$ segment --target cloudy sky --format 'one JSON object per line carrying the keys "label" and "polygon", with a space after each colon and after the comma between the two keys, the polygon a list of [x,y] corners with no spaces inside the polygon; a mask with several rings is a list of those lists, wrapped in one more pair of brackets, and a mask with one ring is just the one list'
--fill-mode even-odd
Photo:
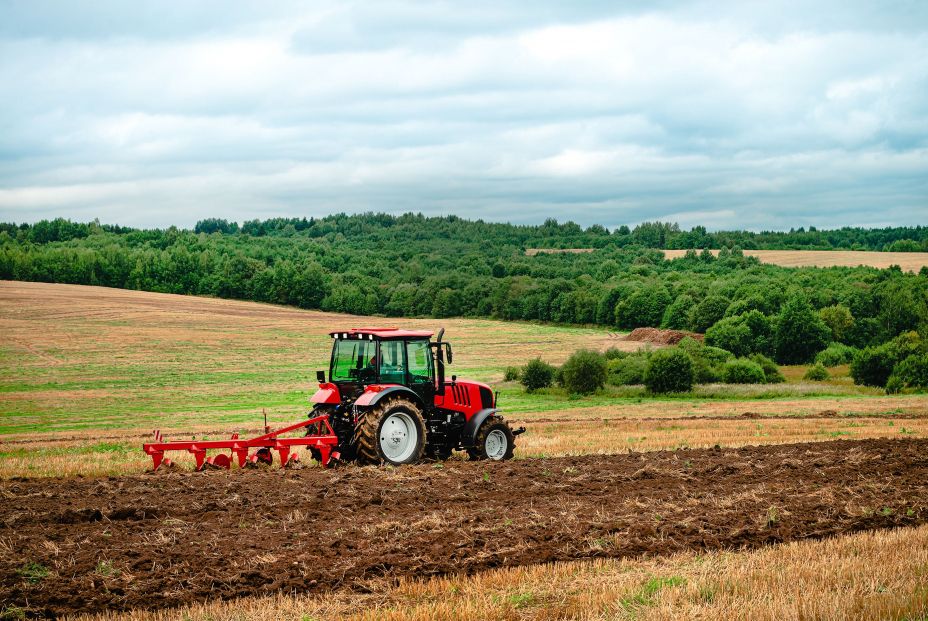
{"label": "cloudy sky", "polygon": [[0,0],[0,221],[32,221],[56,216],[142,226],[190,225],[210,215],[236,220],[365,211],[418,212],[532,224],[548,217],[610,227],[657,219],[718,228],[780,229],[812,225],[821,227],[928,224],[928,2],[825,0],[818,2],[508,2],[504,0],[457,2],[315,2],[202,0],[189,2]]}

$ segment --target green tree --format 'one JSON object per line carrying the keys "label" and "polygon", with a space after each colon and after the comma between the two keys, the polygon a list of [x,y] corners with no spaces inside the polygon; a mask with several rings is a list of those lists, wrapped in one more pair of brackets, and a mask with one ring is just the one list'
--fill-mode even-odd
{"label": "green tree", "polygon": [[844,343],[849,335],[854,326],[854,318],[850,310],[846,307],[842,305],[833,305],[822,308],[819,312],[822,319],[831,331],[831,339],[834,341]]}
{"label": "green tree", "polygon": [[689,320],[690,329],[696,332],[703,333],[711,326],[724,317],[726,310],[730,303],[727,297],[719,295],[709,295],[693,307]]}
{"label": "green tree", "polygon": [[661,322],[661,327],[665,329],[686,330],[689,326],[689,316],[695,303],[692,297],[687,294],[681,294],[675,298],[671,304],[666,309]]}
{"label": "green tree", "polygon": [[774,337],[774,345],[776,360],[782,364],[802,364],[811,361],[817,353],[826,348],[831,336],[831,331],[818,314],[814,311],[806,298],[799,293],[790,298],[784,306],[779,316]]}

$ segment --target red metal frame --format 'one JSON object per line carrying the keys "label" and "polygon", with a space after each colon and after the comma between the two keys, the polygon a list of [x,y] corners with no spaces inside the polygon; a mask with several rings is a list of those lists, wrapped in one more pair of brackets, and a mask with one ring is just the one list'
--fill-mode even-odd
{"label": "red metal frame", "polygon": [[[266,426],[264,435],[244,440],[238,438],[238,434],[234,434],[230,440],[206,441],[186,441],[162,442],[160,432],[155,431],[156,442],[143,444],[143,450],[152,457],[155,471],[165,462],[170,463],[164,456],[164,452],[185,450],[194,455],[198,472],[207,464],[215,467],[230,468],[233,454],[237,457],[239,467],[245,467],[246,463],[255,463],[267,459],[257,452],[249,455],[249,449],[268,449],[266,455],[270,455],[270,450],[275,450],[279,452],[281,467],[286,467],[298,454],[290,452],[292,447],[305,446],[319,451],[322,466],[327,468],[331,459],[340,457],[334,449],[339,442],[329,422],[327,414],[323,414],[272,432]],[[280,438],[279,436],[296,430],[321,423],[325,425],[318,430],[327,432],[292,438]],[[221,454],[207,458],[206,451],[212,449],[231,449],[231,454]]]}

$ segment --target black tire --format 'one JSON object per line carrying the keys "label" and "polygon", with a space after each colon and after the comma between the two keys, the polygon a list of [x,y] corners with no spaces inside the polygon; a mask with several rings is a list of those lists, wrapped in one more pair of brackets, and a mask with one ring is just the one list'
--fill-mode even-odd
{"label": "black tire", "polygon": [[[317,405],[308,413],[308,418],[313,418],[325,414],[333,415],[337,406],[329,405]],[[305,436],[321,434],[328,432],[324,424],[317,423],[306,428]],[[321,452],[315,448],[309,448],[311,459],[321,463]]]}
{"label": "black tire", "polygon": [[[413,402],[403,398],[393,398],[377,404],[361,413],[357,422],[352,442],[357,462],[363,465],[367,464],[376,465],[382,464],[399,465],[416,463],[422,459],[426,442],[426,426],[419,407]],[[388,442],[384,425],[394,417],[405,417],[410,422],[418,437],[410,439],[414,443],[406,448],[401,456],[391,456],[384,451],[384,444]]]}
{"label": "black tire", "polygon": [[[515,446],[515,438],[509,425],[502,416],[493,415],[486,419],[479,429],[474,447],[467,449],[469,457],[472,461],[481,460],[503,461],[513,458]],[[493,443],[500,440],[500,433],[506,444],[501,448]],[[492,441],[488,448],[488,440]]]}

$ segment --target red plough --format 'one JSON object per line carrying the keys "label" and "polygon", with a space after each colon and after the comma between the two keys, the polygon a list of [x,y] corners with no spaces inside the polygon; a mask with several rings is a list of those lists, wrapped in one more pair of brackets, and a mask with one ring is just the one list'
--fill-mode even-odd
{"label": "red plough", "polygon": [[[323,414],[275,431],[266,426],[264,435],[249,439],[239,439],[238,434],[233,434],[232,439],[215,441],[203,440],[164,442],[159,430],[155,432],[155,442],[142,445],[145,453],[152,457],[155,471],[162,465],[169,466],[173,465],[170,459],[165,457],[166,451],[186,451],[194,455],[197,472],[207,467],[230,469],[234,457],[240,468],[250,465],[273,462],[273,450],[279,453],[281,467],[286,467],[299,460],[298,454],[292,451],[293,447],[303,446],[315,451],[322,466],[327,467],[331,459],[339,459],[339,454],[334,449],[339,442],[329,422],[328,415]],[[281,436],[299,429],[315,426],[314,432],[301,437],[285,438]],[[207,457],[207,450],[226,450],[231,451]]]}

